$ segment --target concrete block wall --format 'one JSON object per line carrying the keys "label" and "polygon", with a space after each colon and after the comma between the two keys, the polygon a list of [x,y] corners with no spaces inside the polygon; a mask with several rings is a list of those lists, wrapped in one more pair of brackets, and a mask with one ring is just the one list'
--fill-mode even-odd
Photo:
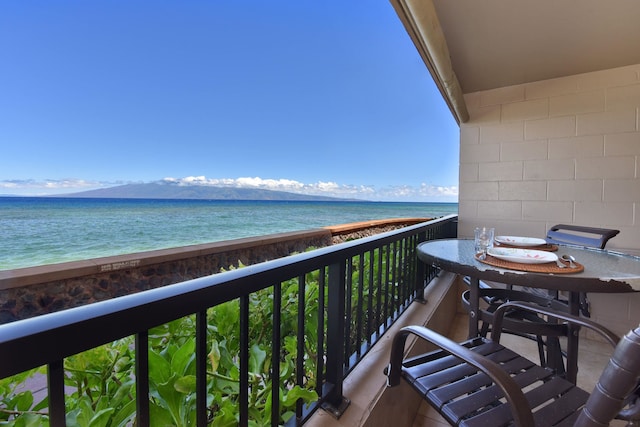
{"label": "concrete block wall", "polygon": [[[543,237],[549,227],[558,223],[571,223],[620,229],[621,233],[609,242],[607,247],[640,255],[640,64],[619,68],[479,92],[464,95],[471,119],[461,125],[460,150],[459,234],[463,237],[472,236],[473,228],[479,225],[494,226],[498,234]],[[635,295],[630,298],[626,296],[592,296],[594,318],[604,320],[616,330],[624,332],[640,322],[640,299]]]}

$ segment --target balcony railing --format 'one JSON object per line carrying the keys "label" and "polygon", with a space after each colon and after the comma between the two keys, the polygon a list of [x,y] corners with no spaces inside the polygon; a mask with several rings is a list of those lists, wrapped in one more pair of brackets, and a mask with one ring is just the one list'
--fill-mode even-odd
{"label": "balcony railing", "polygon": [[[422,298],[424,287],[437,272],[417,261],[416,248],[421,241],[456,236],[457,215],[446,217],[382,234],[172,285],[0,326],[0,380],[46,365],[49,422],[52,427],[65,426],[69,408],[65,408],[65,398],[85,385],[71,383],[68,361],[76,355],[121,340],[130,340],[128,345],[135,360],[127,377],[133,383],[130,395],[136,406],[131,411],[138,426],[153,426],[163,389],[170,381],[160,384],[151,373],[159,370],[155,363],[178,346],[157,336],[163,326],[186,319],[193,328],[181,329],[181,340],[195,343],[192,351],[187,350],[185,366],[193,381],[193,390],[178,382],[170,384],[182,392],[180,402],[164,402],[165,409],[180,406],[191,408],[184,416],[192,418],[186,424],[206,426],[223,416],[221,404],[232,405],[235,422],[244,427],[254,420],[254,405],[260,399],[269,418],[261,423],[300,425],[320,406],[337,416],[348,406],[348,400],[342,393],[343,380],[412,301]],[[220,307],[234,313],[235,326],[228,331],[222,331]],[[313,399],[296,398],[292,390],[302,390],[314,395]],[[233,368],[223,376],[218,369],[225,362]],[[285,395],[295,400],[291,409],[285,408]],[[176,355],[167,365],[172,368]]]}

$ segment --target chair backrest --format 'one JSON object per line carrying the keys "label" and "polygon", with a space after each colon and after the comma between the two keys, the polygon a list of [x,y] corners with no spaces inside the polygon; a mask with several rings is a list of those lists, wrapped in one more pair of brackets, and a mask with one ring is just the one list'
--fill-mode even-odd
{"label": "chair backrest", "polygon": [[[621,232],[618,230],[576,225],[558,224],[549,229],[545,240],[549,243],[560,244],[570,244],[593,248],[604,249],[608,241]],[[589,304],[585,293],[580,293],[580,312],[585,316],[590,318]]]}
{"label": "chair backrest", "polygon": [[[629,399],[637,389],[640,376],[640,326],[626,334],[618,344],[608,364],[601,375],[599,380],[574,426],[598,426],[607,425],[623,408],[627,404]],[[638,417],[638,408],[633,408],[627,415],[633,418]]]}
{"label": "chair backrest", "polygon": [[550,228],[547,233],[546,239],[548,243],[561,244],[571,244],[595,248],[604,249],[608,241],[621,232],[618,230],[610,229],[575,225],[559,224]]}

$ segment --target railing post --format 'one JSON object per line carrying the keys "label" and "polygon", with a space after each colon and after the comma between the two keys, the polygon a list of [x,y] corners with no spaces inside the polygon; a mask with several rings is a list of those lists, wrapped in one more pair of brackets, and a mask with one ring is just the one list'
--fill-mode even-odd
{"label": "railing post", "polygon": [[49,420],[52,427],[66,427],[65,404],[64,379],[64,364],[63,360],[58,360],[53,362],[49,363],[47,373],[47,381],[49,396]]}
{"label": "railing post", "polygon": [[196,426],[201,427],[206,427],[208,423],[207,392],[207,364],[208,360],[207,329],[208,325],[207,318],[207,310],[203,310],[196,313],[196,412]]}
{"label": "railing post", "polygon": [[458,234],[458,219],[456,218],[455,220],[449,221],[447,225],[449,234],[445,237],[453,238],[457,238]]}
{"label": "railing post", "polygon": [[413,249],[413,260],[411,261],[415,263],[415,278],[414,276],[415,292],[416,296],[415,301],[416,301],[426,305],[427,301],[424,297],[424,293],[426,277],[426,268],[424,263],[417,259],[417,246],[421,243],[427,240],[427,236],[426,231],[421,231],[423,232],[418,233],[415,245]]}
{"label": "railing post", "polygon": [[135,362],[136,384],[136,426],[146,427],[150,426],[149,383],[149,358],[148,331],[145,330],[136,334],[135,339],[135,350],[136,358]]}
{"label": "railing post", "polygon": [[328,277],[327,329],[326,381],[328,389],[321,407],[338,419],[349,405],[350,401],[342,395],[343,389],[345,342],[348,338],[345,333],[346,270],[345,261],[329,264]]}

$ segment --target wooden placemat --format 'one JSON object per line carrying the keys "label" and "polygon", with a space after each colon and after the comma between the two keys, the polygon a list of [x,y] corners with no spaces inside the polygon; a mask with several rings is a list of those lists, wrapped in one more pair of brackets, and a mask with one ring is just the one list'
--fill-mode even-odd
{"label": "wooden placemat", "polygon": [[497,247],[511,248],[518,249],[543,250],[542,251],[554,252],[558,250],[558,245],[554,244],[547,244],[535,246],[519,246],[511,245],[503,243],[497,243],[497,242],[493,244]]}
{"label": "wooden placemat", "polygon": [[539,264],[526,264],[503,260],[489,255],[487,255],[485,259],[480,259],[480,254],[476,254],[475,257],[479,262],[501,268],[528,272],[562,274],[572,274],[581,272],[584,270],[584,266],[578,262],[574,262],[577,268],[570,268],[567,262],[560,260],[559,261],[567,266],[565,268],[561,268],[554,262]]}

